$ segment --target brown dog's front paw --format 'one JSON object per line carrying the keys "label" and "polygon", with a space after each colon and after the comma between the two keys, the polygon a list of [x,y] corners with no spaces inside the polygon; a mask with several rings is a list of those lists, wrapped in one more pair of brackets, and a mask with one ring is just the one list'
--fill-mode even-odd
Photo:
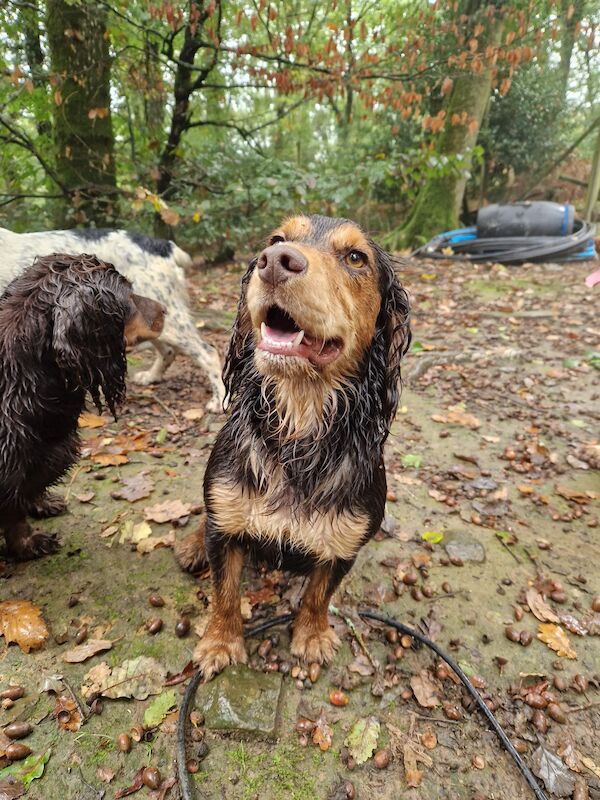
{"label": "brown dog's front paw", "polygon": [[208,632],[195,648],[193,656],[193,660],[198,663],[206,680],[209,680],[230,664],[247,663],[247,654],[245,650],[243,636],[228,639],[213,637]]}
{"label": "brown dog's front paw", "polygon": [[15,541],[9,543],[7,548],[9,556],[18,561],[24,561],[31,560],[55,553],[60,549],[60,543],[56,534],[31,533],[26,536],[22,537]]}
{"label": "brown dog's front paw", "polygon": [[174,546],[174,550],[175,556],[181,568],[185,571],[192,573],[198,572],[207,567],[207,561],[205,549],[205,524],[203,520],[197,530],[182,539],[176,542]]}
{"label": "brown dog's front paw", "polygon": [[60,495],[46,491],[34,501],[28,511],[29,515],[35,518],[42,519],[57,516],[64,513],[67,508],[66,501]]}
{"label": "brown dog's front paw", "polygon": [[297,624],[294,629],[290,650],[292,654],[307,663],[331,663],[340,644],[340,639],[331,628],[317,629],[313,626]]}

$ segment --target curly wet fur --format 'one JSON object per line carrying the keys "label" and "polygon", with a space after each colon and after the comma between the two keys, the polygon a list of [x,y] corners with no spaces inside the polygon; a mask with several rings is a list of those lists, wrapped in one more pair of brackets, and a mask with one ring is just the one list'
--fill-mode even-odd
{"label": "curly wet fur", "polygon": [[[378,529],[383,517],[386,493],[383,449],[399,400],[400,363],[410,344],[408,296],[397,280],[394,260],[371,240],[364,240],[375,260],[365,278],[345,275],[330,253],[329,232],[350,227],[364,236],[351,222],[320,217],[301,218],[296,228],[304,232],[289,243],[301,242],[309,262],[305,277],[289,279],[288,297],[303,280],[310,286],[312,256],[321,276],[327,273],[338,291],[353,292],[357,280],[372,280],[372,296],[379,296],[379,310],[368,310],[373,322],[372,336],[342,370],[325,372],[282,356],[271,372],[261,369],[256,359],[256,331],[247,302],[249,286],[258,266],[254,258],[242,279],[240,300],[223,374],[231,416],[218,435],[206,469],[204,485],[207,516],[204,540],[213,582],[213,611],[207,633],[196,654],[208,677],[239,656],[232,655],[240,639],[239,598],[240,553],[310,577],[294,630],[292,653],[306,660],[330,661],[338,644],[327,623],[327,606],[332,593],[353,564],[359,549]],[[187,564],[198,564],[192,557],[194,542],[186,545]]]}
{"label": "curly wet fur", "polygon": [[38,508],[48,511],[50,498],[44,495],[46,488],[62,478],[79,456],[78,420],[88,391],[99,411],[104,401],[114,415],[124,399],[126,367],[124,327],[131,314],[132,285],[112,267],[91,256],[54,255],[41,258],[10,284],[0,298],[0,528],[4,530],[8,548],[16,557],[23,558],[57,549],[39,534],[37,545],[29,546],[32,535],[23,517]]}

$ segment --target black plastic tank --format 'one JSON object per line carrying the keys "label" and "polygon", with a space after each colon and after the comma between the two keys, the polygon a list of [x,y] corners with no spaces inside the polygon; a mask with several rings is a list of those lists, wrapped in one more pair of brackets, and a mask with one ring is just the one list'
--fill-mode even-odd
{"label": "black plastic tank", "polygon": [[575,210],[571,204],[562,204],[546,201],[535,201],[501,205],[494,204],[480,208],[477,217],[477,238],[485,238],[543,236],[565,236],[573,233]]}

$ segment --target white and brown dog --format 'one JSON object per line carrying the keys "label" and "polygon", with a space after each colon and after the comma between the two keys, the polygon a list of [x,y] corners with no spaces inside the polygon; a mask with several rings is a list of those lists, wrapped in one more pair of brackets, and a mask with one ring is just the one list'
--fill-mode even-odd
{"label": "white and brown dog", "polygon": [[216,412],[222,410],[224,390],[221,374],[221,363],[217,351],[199,336],[190,312],[188,293],[185,282],[184,269],[191,265],[191,257],[173,242],[119,230],[105,229],[80,229],[17,234],[0,227],[0,295],[10,282],[32,264],[35,257],[58,253],[73,255],[92,253],[102,260],[110,263],[133,284],[135,292],[162,303],[168,310],[162,334],[152,344],[156,351],[156,358],[150,369],[132,376],[135,382],[146,385],[162,380],[164,371],[173,361],[176,350],[189,355],[204,372],[209,380],[213,395],[207,409]]}

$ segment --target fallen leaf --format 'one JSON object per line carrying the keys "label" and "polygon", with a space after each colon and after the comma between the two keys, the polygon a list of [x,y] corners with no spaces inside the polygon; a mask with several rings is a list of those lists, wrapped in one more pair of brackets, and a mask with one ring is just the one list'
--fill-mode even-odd
{"label": "fallen leaf", "polygon": [[7,767],[0,770],[0,781],[7,779],[11,777],[21,782],[27,787],[35,780],[39,778],[43,775],[45,766],[51,755],[51,750],[50,748],[41,754],[32,754],[22,761],[18,761]]}
{"label": "fallen leaf", "polygon": [[572,489],[566,486],[557,485],[555,490],[557,494],[568,500],[583,504],[590,502],[598,497],[597,493],[589,490],[584,492],[576,489]]}
{"label": "fallen leaf", "polygon": [[365,654],[359,654],[348,666],[348,670],[364,677],[371,676],[374,672],[374,668]]}
{"label": "fallen leaf", "polygon": [[39,608],[26,600],[12,600],[0,602],[0,636],[4,636],[7,644],[16,643],[26,653],[41,648],[49,636],[49,632],[43,619]]}
{"label": "fallen leaf", "polygon": [[415,749],[411,743],[405,743],[403,750],[403,757],[406,783],[408,788],[417,788],[420,786],[423,776],[423,772],[417,768],[417,761]]}
{"label": "fallen leaf", "polygon": [[57,720],[59,728],[75,732],[81,727],[83,721],[82,716],[74,700],[67,695],[57,695],[55,699],[54,707],[51,715]]}
{"label": "fallen leaf", "polygon": [[11,776],[7,778],[0,780],[0,800],[14,800],[25,794],[26,788],[23,782]]}
{"label": "fallen leaf", "polygon": [[91,456],[91,460],[101,466],[116,466],[128,463],[129,459],[126,455],[122,454],[103,453],[99,453]]}
{"label": "fallen leaf", "polygon": [[367,718],[359,719],[353,726],[345,740],[344,744],[348,747],[350,754],[355,760],[357,764],[361,764],[367,761],[372,755],[376,749],[380,731],[380,722],[373,716]]}
{"label": "fallen leaf", "polygon": [[437,687],[430,678],[427,670],[421,670],[420,674],[412,676],[410,680],[410,685],[417,701],[423,708],[432,708],[441,705],[437,695]]}
{"label": "fallen leaf", "polygon": [[84,676],[81,688],[82,696],[86,699],[95,694],[101,694],[105,697],[115,699],[132,697],[143,701],[150,695],[159,694],[162,690],[166,674],[164,667],[153,657],[140,656],[136,658],[124,661],[121,665],[111,669],[105,661],[94,667]]}
{"label": "fallen leaf", "polygon": [[144,516],[146,520],[160,523],[169,522],[173,522],[183,518],[189,516],[191,509],[191,505],[178,500],[168,500],[144,509]]}
{"label": "fallen leaf", "polygon": [[559,619],[557,615],[551,607],[545,602],[541,593],[531,587],[526,590],[526,600],[529,607],[534,616],[539,620],[543,622],[549,622],[558,623]]}
{"label": "fallen leaf", "polygon": [[408,468],[420,468],[422,461],[422,456],[418,454],[411,454],[409,453],[402,456],[401,461],[404,466]]}
{"label": "fallen leaf", "polygon": [[89,491],[78,493],[73,493],[73,496],[81,502],[86,503],[90,502],[95,496],[95,492],[90,490]]}
{"label": "fallen leaf", "polygon": [[575,660],[577,657],[576,651],[571,646],[569,640],[566,634],[560,626],[549,623],[541,623],[536,637],[546,644],[560,656]]}
{"label": "fallen leaf", "polygon": [[600,767],[590,758],[578,752],[579,760],[585,767],[600,779]]}
{"label": "fallen leaf", "polygon": [[80,416],[78,422],[78,427],[91,429],[105,426],[108,420],[101,416],[88,412],[83,412]]}
{"label": "fallen leaf", "polygon": [[443,540],[444,536],[444,532],[426,531],[421,534],[421,539],[431,544],[439,544]]}
{"label": "fallen leaf", "polygon": [[137,544],[152,535],[152,529],[148,523],[144,521],[137,524],[134,524],[132,520],[127,520],[121,528],[121,533],[118,542],[122,544],[128,542],[135,544]]}
{"label": "fallen leaf", "polygon": [[315,745],[318,745],[321,751],[325,752],[331,747],[333,735],[333,731],[326,721],[323,710],[322,709],[315,721],[315,726],[312,733],[312,740]]}
{"label": "fallen leaf", "polygon": [[165,800],[166,796],[171,788],[174,786],[177,781],[176,777],[173,775],[163,779],[158,789],[150,792],[149,797],[153,800]]}
{"label": "fallen leaf", "polygon": [[176,695],[174,690],[170,689],[163,692],[155,698],[146,709],[144,715],[144,726],[147,728],[153,728],[158,726],[167,715],[167,714],[177,703]]}
{"label": "fallen leaf", "polygon": [[563,797],[570,796],[574,790],[575,782],[574,776],[558,756],[540,745],[532,755],[531,760],[532,770],[543,782],[547,790],[552,794],[558,797]]}
{"label": "fallen leaf", "polygon": [[115,794],[115,800],[119,800],[121,798],[137,792],[144,786],[142,777],[145,767],[141,766],[135,774],[131,785],[127,787],[118,790]]}
{"label": "fallen leaf", "polygon": [[191,408],[183,411],[182,415],[186,420],[193,421],[200,420],[204,415],[204,408]]}
{"label": "fallen leaf", "polygon": [[169,686],[176,685],[180,683],[184,682],[190,678],[196,671],[196,667],[193,661],[189,661],[185,666],[181,672],[175,674],[168,677],[165,681],[165,686]]}
{"label": "fallen leaf", "polygon": [[108,640],[94,639],[87,639],[84,643],[73,648],[62,654],[62,660],[68,663],[80,663],[95,655],[100,652],[108,650],[112,648],[112,641]]}
{"label": "fallen leaf", "polygon": [[570,632],[580,636],[584,636],[588,634],[588,629],[586,625],[570,613],[560,610],[558,612],[558,621]]}
{"label": "fallen leaf", "polygon": [[108,783],[114,779],[116,773],[112,770],[104,766],[98,766],[96,772],[96,774],[99,780]]}
{"label": "fallen leaf", "polygon": [[151,494],[155,487],[154,483],[145,470],[134,476],[122,479],[123,486],[110,494],[114,499],[122,499],[134,502],[147,497]]}
{"label": "fallen leaf", "polygon": [[176,535],[174,530],[170,530],[168,533],[161,536],[151,536],[142,540],[137,543],[136,549],[138,553],[146,554],[160,547],[172,547],[175,543]]}

